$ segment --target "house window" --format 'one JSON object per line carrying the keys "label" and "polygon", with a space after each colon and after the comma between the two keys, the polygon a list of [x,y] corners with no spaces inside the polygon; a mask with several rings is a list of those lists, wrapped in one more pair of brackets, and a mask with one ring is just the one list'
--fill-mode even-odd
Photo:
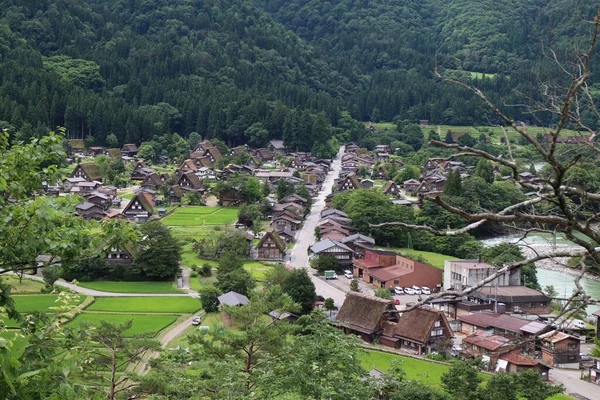
{"label": "house window", "polygon": [[569,343],[568,345],[568,349],[571,350],[576,350],[577,348],[577,344],[575,343]]}
{"label": "house window", "polygon": [[431,336],[442,336],[444,332],[443,329],[434,329],[436,330],[432,330]]}
{"label": "house window", "polygon": [[576,356],[568,356],[568,361],[573,362],[577,361],[576,360]]}
{"label": "house window", "polygon": [[535,308],[536,306],[536,302],[531,302],[530,304],[530,308]]}
{"label": "house window", "polygon": [[398,284],[401,282],[398,280],[394,280],[394,284]]}
{"label": "house window", "polygon": [[435,320],[434,327],[440,327],[441,325],[441,321],[437,320],[436,322]]}
{"label": "house window", "polygon": [[472,349],[473,351],[477,351],[477,346],[476,345],[472,345]]}
{"label": "house window", "polygon": [[540,305],[541,308],[545,308],[547,307],[547,303],[545,302],[541,302]]}

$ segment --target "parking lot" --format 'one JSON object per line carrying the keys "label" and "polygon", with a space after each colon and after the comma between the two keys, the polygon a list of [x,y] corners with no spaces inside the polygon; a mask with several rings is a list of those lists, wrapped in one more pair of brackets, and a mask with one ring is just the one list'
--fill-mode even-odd
{"label": "parking lot", "polygon": [[[351,279],[349,279],[340,274],[336,279],[325,280],[322,276],[320,278],[327,282],[329,284],[347,293],[350,289],[350,285]],[[396,308],[404,308],[407,303],[416,302],[427,297],[426,295],[408,295],[406,294],[402,295],[392,294],[393,298],[398,300],[400,303]],[[375,287],[365,282],[358,278],[359,287],[362,293],[374,295]]]}

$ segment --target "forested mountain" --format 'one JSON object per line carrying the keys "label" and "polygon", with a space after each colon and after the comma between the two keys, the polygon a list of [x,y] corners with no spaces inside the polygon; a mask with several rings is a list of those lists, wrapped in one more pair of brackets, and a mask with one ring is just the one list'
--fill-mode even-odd
{"label": "forested mountain", "polygon": [[[589,2],[574,3],[566,0],[453,0],[342,0],[330,3],[319,0],[36,0],[0,0],[0,120],[13,126],[22,138],[40,134],[56,126],[65,126],[71,137],[93,136],[98,144],[105,144],[107,135],[114,132],[120,143],[146,141],[157,135],[177,133],[184,137],[194,132],[235,145],[251,141],[257,146],[272,138],[284,138],[296,148],[306,150],[325,144],[335,132],[328,124],[349,129],[347,110],[355,120],[428,119],[435,123],[468,124],[488,122],[482,105],[462,89],[438,82],[432,72],[436,64],[444,71],[470,79],[477,71],[477,85],[497,99],[511,104],[519,101],[513,89],[536,96],[538,75],[552,74],[551,63],[544,58],[541,43],[565,52],[590,30],[581,20],[592,17],[595,7]],[[521,120],[529,116],[515,114]]]}

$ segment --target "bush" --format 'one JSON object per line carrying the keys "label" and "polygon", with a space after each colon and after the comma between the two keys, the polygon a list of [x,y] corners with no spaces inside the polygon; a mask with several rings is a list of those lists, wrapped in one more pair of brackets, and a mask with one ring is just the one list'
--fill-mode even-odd
{"label": "bush", "polygon": [[212,268],[210,264],[206,263],[205,264],[204,263],[199,271],[199,274],[204,277],[208,277],[212,276]]}
{"label": "bush", "polygon": [[195,278],[199,276],[198,272],[194,271],[193,270],[190,274],[191,279],[192,278]]}

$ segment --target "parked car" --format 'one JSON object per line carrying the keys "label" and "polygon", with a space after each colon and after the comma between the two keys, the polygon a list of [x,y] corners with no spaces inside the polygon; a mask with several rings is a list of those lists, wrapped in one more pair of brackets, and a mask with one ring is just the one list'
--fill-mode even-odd
{"label": "parked car", "polygon": [[583,361],[589,361],[591,360],[590,356],[582,353],[580,353],[580,360]]}
{"label": "parked car", "polygon": [[352,271],[348,270],[344,270],[344,276],[349,279],[352,279],[353,277]]}
{"label": "parked car", "polygon": [[421,288],[417,286],[413,286],[412,288],[414,292],[414,294],[420,295],[421,293]]}
{"label": "parked car", "polygon": [[411,287],[408,287],[404,288],[404,293],[408,295],[414,295],[416,294],[413,288]]}
{"label": "parked car", "polygon": [[584,321],[580,320],[573,320],[572,322],[572,326],[577,329],[584,329],[586,328],[586,324]]}
{"label": "parked car", "polygon": [[421,289],[421,293],[424,295],[429,295],[431,294],[431,290],[427,287],[422,287]]}
{"label": "parked car", "polygon": [[197,317],[194,317],[192,321],[192,325],[199,325],[201,322],[201,317],[199,316],[195,316]]}
{"label": "parked car", "polygon": [[404,290],[400,287],[395,287],[394,289],[394,293],[398,295],[402,295],[404,294]]}

